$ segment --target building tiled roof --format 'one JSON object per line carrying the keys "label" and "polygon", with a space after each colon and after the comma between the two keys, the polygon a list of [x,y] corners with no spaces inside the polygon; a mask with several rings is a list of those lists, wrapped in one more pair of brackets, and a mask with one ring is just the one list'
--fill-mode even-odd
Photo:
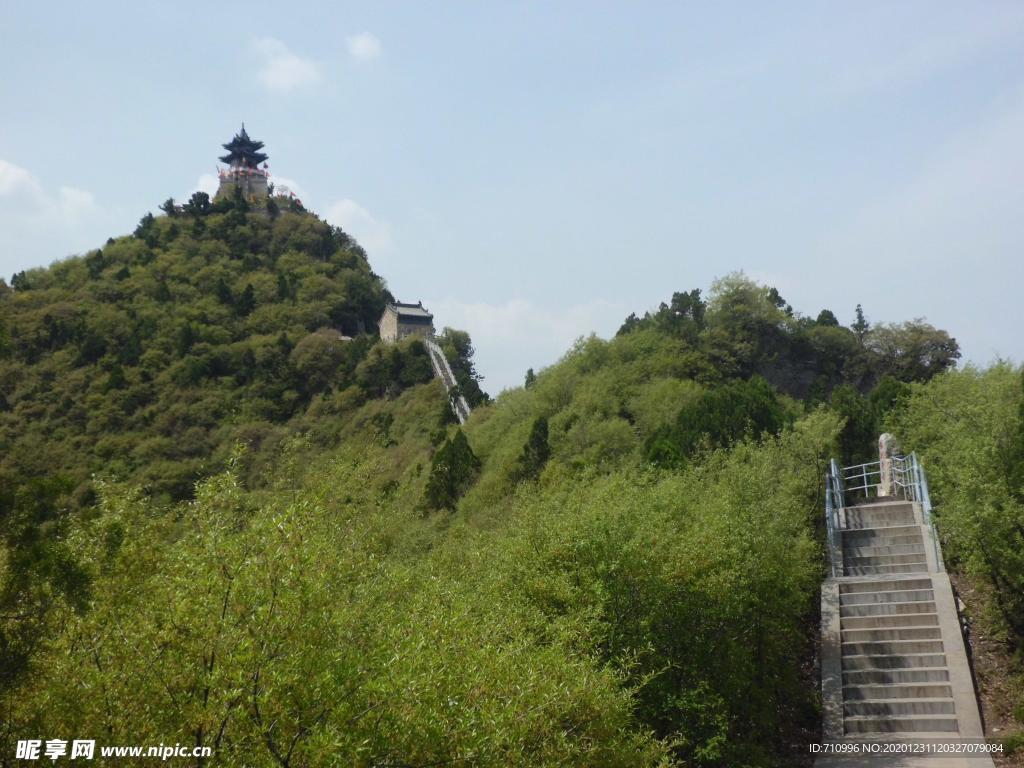
{"label": "building tiled roof", "polygon": [[420,304],[422,303],[412,304],[397,302],[389,307],[395,310],[400,319],[413,318],[428,320],[432,320],[433,315]]}

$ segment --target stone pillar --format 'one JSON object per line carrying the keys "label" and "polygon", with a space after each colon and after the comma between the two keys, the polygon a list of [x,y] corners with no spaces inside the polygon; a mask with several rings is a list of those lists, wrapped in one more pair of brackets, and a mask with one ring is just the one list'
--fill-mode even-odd
{"label": "stone pillar", "polygon": [[883,433],[879,439],[880,482],[878,489],[878,496],[895,496],[895,486],[893,472],[893,458],[897,453],[898,449],[895,437],[888,433]]}

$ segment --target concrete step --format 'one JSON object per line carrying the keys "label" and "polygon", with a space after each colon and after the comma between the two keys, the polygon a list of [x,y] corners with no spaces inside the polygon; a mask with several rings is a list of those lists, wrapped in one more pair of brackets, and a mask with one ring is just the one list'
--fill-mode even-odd
{"label": "concrete step", "polygon": [[904,715],[955,715],[955,710],[953,698],[928,698],[926,699],[890,699],[845,701],[844,706],[844,715],[849,716],[856,716],[860,715],[873,716],[896,717]]}
{"label": "concrete step", "polygon": [[840,603],[841,607],[856,605],[883,603],[904,603],[934,601],[934,594],[931,588],[926,589],[910,589],[885,591],[859,592],[840,594]]}
{"label": "concrete step", "polygon": [[949,684],[937,683],[891,683],[885,684],[851,685],[843,687],[843,695],[844,701],[858,700],[901,699],[907,698],[912,699],[952,698],[952,689]]}
{"label": "concrete step", "polygon": [[906,563],[920,563],[926,560],[923,548],[918,551],[900,554],[883,553],[877,554],[856,554],[844,552],[843,561],[845,565],[855,566],[876,565],[888,565]]}
{"label": "concrete step", "polygon": [[901,615],[919,613],[935,613],[937,607],[932,599],[924,600],[889,603],[865,603],[846,605],[840,607],[841,618],[889,615]]}
{"label": "concrete step", "polygon": [[937,626],[908,626],[895,628],[876,628],[854,629],[844,628],[841,632],[842,642],[874,642],[898,640],[941,640],[941,629]]}
{"label": "concrete step", "polygon": [[958,733],[958,722],[955,716],[927,715],[906,715],[895,717],[865,715],[844,717],[844,729],[847,734],[882,733],[890,734],[897,733],[919,733],[924,732],[947,733]]}
{"label": "concrete step", "polygon": [[840,594],[848,594],[856,592],[873,592],[915,589],[932,589],[932,583],[930,577],[918,577],[914,578],[872,579],[840,581],[839,586]]}
{"label": "concrete step", "polygon": [[844,575],[876,575],[910,573],[928,573],[928,567],[927,562],[923,561],[912,563],[873,565],[864,565],[860,566],[856,565],[847,566],[844,560]]}
{"label": "concrete step", "polygon": [[896,497],[879,497],[867,502],[863,502],[847,508],[849,510],[891,509],[913,509],[912,503],[904,499]]}
{"label": "concrete step", "polygon": [[920,627],[927,626],[938,627],[939,623],[937,613],[921,613],[919,614],[897,614],[877,616],[852,616],[841,619],[841,629],[846,630],[855,630],[862,629],[885,628]]}
{"label": "concrete step", "polygon": [[884,537],[904,536],[921,533],[921,527],[916,524],[905,524],[882,526],[877,526],[870,528],[844,528],[839,531],[845,540],[869,540]]}
{"label": "concrete step", "polygon": [[923,543],[889,546],[861,546],[854,544],[844,546],[843,550],[844,558],[868,556],[905,555],[924,555],[924,548]]}
{"label": "concrete step", "polygon": [[916,639],[908,640],[866,641],[842,642],[842,656],[871,656],[894,655],[932,654],[944,652],[943,643],[941,639],[920,640]]}
{"label": "concrete step", "polygon": [[947,667],[947,660],[944,653],[911,653],[909,654],[872,654],[844,655],[842,661],[843,672],[852,671],[862,671],[875,669],[886,670],[943,667]]}
{"label": "concrete step", "polygon": [[859,537],[840,542],[845,553],[854,548],[885,546],[911,546],[918,548],[924,548],[924,539],[920,532],[912,532],[898,535],[881,535],[873,538],[865,537]]}
{"label": "concrete step", "polygon": [[848,510],[846,514],[846,518],[844,530],[849,530],[901,526],[918,525],[912,510],[900,511],[885,511],[859,512]]}
{"label": "concrete step", "polygon": [[842,677],[844,686],[865,685],[923,684],[932,683],[949,683],[949,669],[943,667],[902,669],[883,669],[843,670]]}
{"label": "concrete step", "polygon": [[844,549],[853,546],[861,547],[870,546],[923,545],[923,538],[920,526],[916,525],[909,525],[905,526],[892,526],[857,529],[841,529],[841,542]]}

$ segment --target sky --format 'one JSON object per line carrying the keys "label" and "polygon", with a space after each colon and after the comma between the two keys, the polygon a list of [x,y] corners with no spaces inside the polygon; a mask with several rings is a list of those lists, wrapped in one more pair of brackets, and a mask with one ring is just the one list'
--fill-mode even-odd
{"label": "sky", "polygon": [[241,127],[266,144],[272,175],[320,215],[356,237],[400,301],[424,301],[437,323],[470,331],[487,392],[521,384],[525,370],[552,364],[582,335],[612,336],[629,312],[644,313],[677,291],[708,287],[714,279],[738,270],[777,289],[802,315],[828,308],[848,324],[859,302],[872,323],[924,318],[958,338],[966,361],[984,365],[999,357],[1024,360],[1024,315],[1020,301],[1024,261],[1024,3],[1014,2],[579,2],[103,2],[2,3],[0,15],[0,276],[99,247],[109,236],[126,233],[170,195],[181,201],[197,189],[211,190],[220,148]]}

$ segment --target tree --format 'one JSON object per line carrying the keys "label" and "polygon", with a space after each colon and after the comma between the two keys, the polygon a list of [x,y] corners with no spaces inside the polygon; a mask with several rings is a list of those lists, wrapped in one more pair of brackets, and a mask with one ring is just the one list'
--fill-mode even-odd
{"label": "tree", "polygon": [[163,203],[160,205],[160,209],[169,217],[176,217],[179,215],[179,211],[172,196]]}
{"label": "tree", "polygon": [[961,355],[958,344],[946,331],[937,329],[920,318],[903,323],[877,325],[865,335],[864,341],[866,348],[876,356],[875,370],[880,375],[888,374],[901,381],[927,381],[936,375],[954,367]]}
{"label": "tree", "polygon": [[645,451],[648,461],[659,464],[672,463],[690,456],[704,439],[714,448],[727,446],[747,435],[756,436],[776,433],[784,426],[786,419],[776,393],[768,382],[760,376],[754,376],[750,380],[732,382],[707,390],[699,398],[680,409],[674,425],[657,430],[648,440]]}
{"label": "tree", "polygon": [[474,454],[462,430],[458,429],[452,439],[446,439],[442,446],[434,453],[425,493],[424,505],[427,510],[455,510],[458,500],[473,482],[481,466],[479,458]]}
{"label": "tree", "polygon": [[228,305],[233,305],[234,299],[231,290],[223,276],[219,277],[215,287],[215,293],[221,304]]}
{"label": "tree", "polygon": [[524,388],[529,389],[535,384],[536,380],[536,376],[532,367],[528,369],[525,375]]}
{"label": "tree", "polygon": [[517,462],[516,474],[519,479],[528,480],[537,479],[550,457],[551,451],[548,441],[548,419],[544,416],[539,416],[533,422],[530,433]]}
{"label": "tree", "polygon": [[256,304],[254,289],[252,283],[249,283],[240,295],[235,307],[237,314],[242,317],[248,316],[255,308]]}
{"label": "tree", "polygon": [[147,246],[152,247],[156,246],[157,234],[155,224],[155,218],[152,213],[147,213],[140,219],[139,223],[133,233],[134,237],[145,242]]}
{"label": "tree", "polygon": [[871,460],[876,457],[878,432],[875,416],[867,400],[852,385],[844,384],[834,389],[831,399],[831,408],[840,416],[846,420],[839,438],[839,445],[842,462],[847,465],[855,464]]}
{"label": "tree", "polygon": [[475,407],[488,401],[488,396],[480,386],[481,376],[477,373],[473,359],[475,353],[470,336],[467,332],[446,327],[436,340],[446,355],[457,383],[462,393],[471,407]]}
{"label": "tree", "polygon": [[211,212],[211,201],[207,192],[197,191],[191,196],[189,200],[183,207],[184,212],[195,217],[204,216]]}
{"label": "tree", "polygon": [[637,314],[631,312],[617,331],[616,336],[620,336],[631,332],[642,326],[643,321],[635,315]]}
{"label": "tree", "polygon": [[696,342],[698,334],[705,328],[705,315],[707,307],[701,296],[701,289],[694,289],[688,292],[674,292],[668,306],[662,304],[654,318],[655,326],[671,335],[684,339],[692,343]]}
{"label": "tree", "polygon": [[191,324],[187,322],[180,328],[177,338],[176,350],[179,357],[183,357],[190,351],[197,340],[196,334]]}
{"label": "tree", "polygon": [[855,322],[852,324],[851,329],[862,343],[866,335],[870,329],[870,325],[866,319],[861,304],[857,303],[855,311]]}
{"label": "tree", "polygon": [[834,327],[839,326],[839,322],[834,313],[827,309],[822,309],[815,321],[817,325]]}

